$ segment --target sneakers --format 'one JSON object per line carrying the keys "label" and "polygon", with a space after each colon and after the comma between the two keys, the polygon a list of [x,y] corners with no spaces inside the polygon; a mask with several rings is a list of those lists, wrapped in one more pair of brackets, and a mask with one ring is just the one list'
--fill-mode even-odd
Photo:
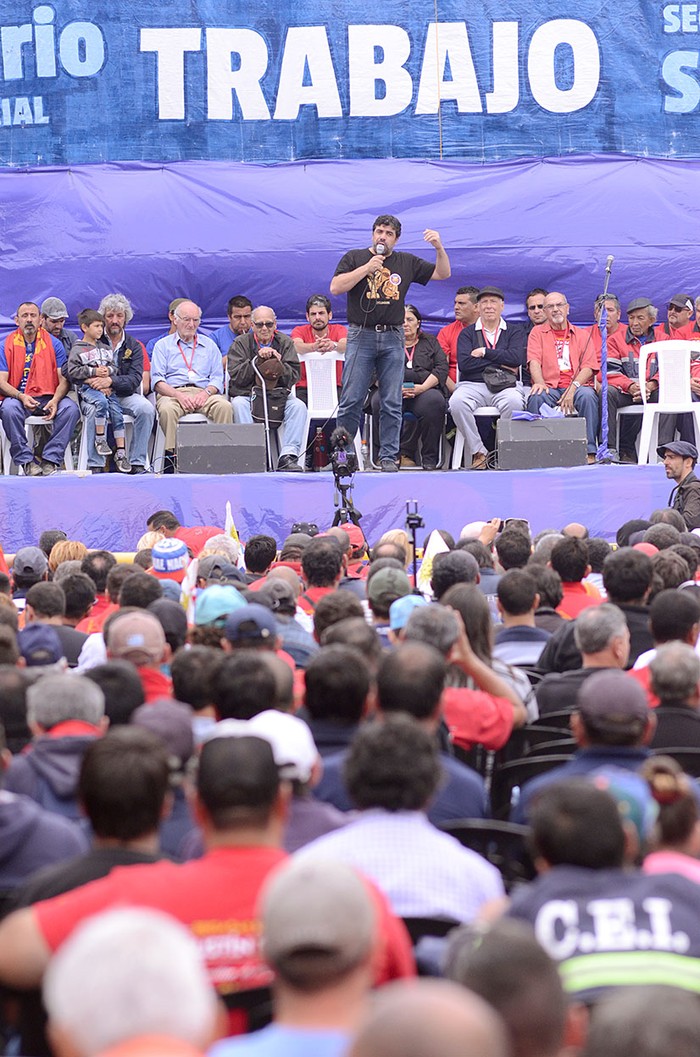
{"label": "sneakers", "polygon": [[292,454],[287,454],[280,457],[277,466],[277,472],[304,472],[302,468],[297,461],[298,457]]}
{"label": "sneakers", "polygon": [[59,472],[60,467],[56,464],[46,459],[41,459],[41,470],[43,476],[50,476],[55,474]]}
{"label": "sneakers", "polygon": [[488,467],[488,458],[486,454],[482,452],[478,452],[473,455],[471,467],[472,470],[486,470]]}
{"label": "sneakers", "polygon": [[129,474],[132,468],[125,449],[121,448],[117,448],[113,458],[118,471],[125,474]]}
{"label": "sneakers", "polygon": [[23,464],[23,467],[25,476],[43,476],[43,471],[41,465],[37,461],[33,460],[31,462]]}
{"label": "sneakers", "polygon": [[95,439],[95,450],[97,454],[107,457],[113,453],[105,434],[100,435],[98,434]]}
{"label": "sneakers", "polygon": [[132,475],[145,475],[149,472],[144,465],[137,464],[133,464],[131,471]]}
{"label": "sneakers", "polygon": [[393,473],[398,471],[398,467],[396,461],[392,459],[382,459],[380,463],[380,471],[384,473],[385,472]]}

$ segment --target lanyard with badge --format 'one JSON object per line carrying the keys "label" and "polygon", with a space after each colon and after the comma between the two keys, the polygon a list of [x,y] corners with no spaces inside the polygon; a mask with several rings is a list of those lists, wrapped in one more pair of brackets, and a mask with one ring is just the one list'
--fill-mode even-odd
{"label": "lanyard with badge", "polygon": [[188,362],[182,347],[184,343],[178,337],[178,348],[187,369],[187,377],[190,382],[195,382],[198,376],[197,372],[193,369],[193,363],[197,345],[197,336],[195,333],[193,341],[192,355],[189,362]]}

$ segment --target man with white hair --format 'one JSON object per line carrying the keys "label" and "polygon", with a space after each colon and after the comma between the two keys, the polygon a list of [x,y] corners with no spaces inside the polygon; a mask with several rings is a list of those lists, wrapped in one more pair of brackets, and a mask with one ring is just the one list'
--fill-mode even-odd
{"label": "man with white hair", "polygon": [[[133,432],[129,448],[130,460],[133,474],[142,474],[146,472],[147,448],[155,417],[155,409],[142,393],[148,390],[148,358],[143,344],[132,335],[125,332],[125,328],[133,317],[133,309],[128,299],[122,293],[111,293],[102,298],[98,310],[105,320],[104,334],[98,343],[111,347],[117,372],[110,377],[94,377],[85,380],[94,389],[110,390],[116,394],[123,411],[134,418]],[[86,421],[89,468],[105,467],[105,457],[96,453],[94,444],[95,426],[94,407],[86,402],[83,406]]]}
{"label": "man with white hair", "polygon": [[13,758],[6,775],[5,787],[8,791],[25,794],[47,809],[77,821],[82,818],[76,797],[82,758],[89,745],[105,731],[108,722],[104,716],[104,695],[96,683],[81,676],[46,675],[27,689],[27,723],[34,737],[28,752]]}
{"label": "man with white hair", "polygon": [[220,350],[210,338],[198,333],[201,317],[201,308],[187,299],[178,305],[174,313],[175,331],[161,338],[154,346],[151,365],[151,382],[157,397],[156,405],[160,425],[165,435],[166,470],[174,471],[177,424],[181,417],[189,413],[201,413],[215,423],[223,424],[232,423],[232,410],[230,402],[224,394],[224,373]]}
{"label": "man with white hair", "polygon": [[216,1000],[195,941],[186,928],[171,917],[154,910],[124,908],[97,915],[78,928],[51,961],[44,981],[44,998],[49,1016],[49,1033],[55,1057],[113,1057],[166,1054],[170,1057],[196,1057],[204,1051],[216,1033]]}

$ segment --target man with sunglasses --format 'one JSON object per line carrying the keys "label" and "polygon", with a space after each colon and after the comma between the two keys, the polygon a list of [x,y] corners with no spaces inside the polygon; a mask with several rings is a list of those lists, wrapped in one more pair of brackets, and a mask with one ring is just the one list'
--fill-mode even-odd
{"label": "man with sunglasses", "polygon": [[268,306],[257,306],[252,313],[252,330],[236,338],[228,353],[229,394],[232,400],[235,423],[253,423],[252,397],[253,388],[261,384],[255,369],[276,389],[282,388],[288,391],[284,412],[284,435],[277,470],[284,472],[304,472],[297,460],[305,439],[306,406],[290,392],[300,377],[301,369],[295,345],[290,337],[277,331],[276,313]]}

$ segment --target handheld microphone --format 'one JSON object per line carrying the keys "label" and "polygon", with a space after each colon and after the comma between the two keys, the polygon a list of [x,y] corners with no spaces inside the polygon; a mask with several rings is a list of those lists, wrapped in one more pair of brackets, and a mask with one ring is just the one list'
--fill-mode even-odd
{"label": "handheld microphone", "polygon": [[383,242],[376,243],[375,251],[376,255],[382,256],[382,257],[386,255],[386,246]]}
{"label": "handheld microphone", "polygon": [[605,272],[610,273],[612,265],[614,261],[614,256],[610,254],[607,258]]}

